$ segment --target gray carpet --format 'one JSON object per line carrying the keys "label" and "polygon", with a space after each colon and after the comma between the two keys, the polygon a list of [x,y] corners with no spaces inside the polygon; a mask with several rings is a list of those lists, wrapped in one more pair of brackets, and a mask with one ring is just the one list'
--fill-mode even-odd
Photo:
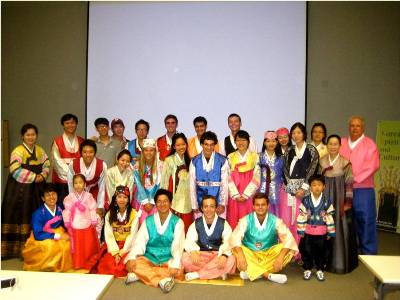
{"label": "gray carpet", "polygon": [[[255,297],[272,300],[276,299],[283,300],[287,299],[294,300],[322,299],[353,300],[363,300],[374,299],[373,294],[373,275],[360,263],[359,267],[349,274],[341,275],[326,273],[326,282],[318,282],[314,276],[311,280],[307,282],[302,279],[302,269],[294,263],[290,265],[284,270],[288,277],[288,282],[284,285],[275,284],[262,279],[254,282],[246,282],[244,287],[219,286],[186,284],[177,284],[173,291],[169,294],[163,294],[159,289],[146,286],[140,282],[135,283],[129,286],[125,286],[123,280],[116,278],[100,299],[106,300],[125,299],[155,300],[160,299],[200,299],[204,300],[219,299],[239,300],[251,299]],[[391,233],[379,232],[379,255],[400,255],[400,235]],[[9,269],[22,270],[22,263],[20,260],[15,259],[2,261],[2,269]],[[400,300],[400,291],[394,291],[386,295],[385,300]]]}

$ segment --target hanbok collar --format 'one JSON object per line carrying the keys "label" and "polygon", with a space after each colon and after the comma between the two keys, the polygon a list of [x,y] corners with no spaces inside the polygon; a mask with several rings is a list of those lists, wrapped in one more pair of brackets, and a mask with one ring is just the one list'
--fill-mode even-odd
{"label": "hanbok collar", "polygon": [[269,216],[268,211],[265,218],[262,224],[260,224],[259,220],[258,220],[256,212],[253,212],[254,216],[254,220],[256,228],[259,230],[264,230],[266,226],[268,217]]}
{"label": "hanbok collar", "polygon": [[338,159],[340,155],[339,152],[333,160],[332,161],[330,156],[328,153],[329,166],[333,166],[336,162]]}
{"label": "hanbok collar", "polygon": [[155,212],[154,215],[154,219],[157,231],[160,235],[164,234],[167,228],[172,214],[170,210],[168,216],[162,225],[161,222],[160,217],[158,212]]}
{"label": "hanbok collar", "polygon": [[237,148],[235,141],[235,139],[233,135],[232,134],[231,132],[230,137],[230,141],[234,149],[236,150]]}
{"label": "hanbok collar", "polygon": [[314,207],[318,207],[321,201],[323,194],[322,192],[321,195],[317,198],[314,197],[313,193],[311,193],[311,199]]}
{"label": "hanbok collar", "polygon": [[320,151],[326,148],[326,144],[325,146],[322,142],[317,145],[312,141],[311,144],[312,145],[319,151]]}
{"label": "hanbok collar", "polygon": [[302,157],[305,151],[307,145],[306,141],[304,141],[302,147],[299,149],[295,143],[295,151],[297,159],[300,160]]}
{"label": "hanbok collar", "polygon": [[195,145],[197,153],[201,153],[203,149],[197,136],[195,136]]}
{"label": "hanbok collar", "polygon": [[117,218],[119,222],[124,222],[126,219],[127,210],[126,208],[124,212],[121,216],[121,214],[119,211],[117,214]]}
{"label": "hanbok collar", "polygon": [[272,163],[275,161],[276,157],[275,151],[272,156],[273,157],[269,156],[269,155],[267,151],[265,149],[265,153],[264,153],[266,160]]}
{"label": "hanbok collar", "polygon": [[33,150],[30,149],[28,145],[24,142],[23,143],[23,144],[27,151],[32,155],[35,151],[35,144],[32,149]]}
{"label": "hanbok collar", "polygon": [[214,150],[213,152],[208,162],[207,162],[206,158],[205,158],[203,153],[202,152],[202,157],[203,169],[208,172],[212,170],[214,166],[214,162],[215,152]]}
{"label": "hanbok collar", "polygon": [[90,180],[94,178],[96,168],[96,164],[97,160],[95,156],[89,167],[86,167],[85,162],[84,164],[83,158],[80,158],[80,170],[81,172],[85,177],[88,182]]}
{"label": "hanbok collar", "polygon": [[215,214],[213,221],[210,227],[210,229],[207,225],[206,220],[203,214],[203,217],[202,215],[203,220],[203,224],[205,231],[207,235],[207,236],[211,236],[215,229],[215,228],[218,218],[217,214]]}
{"label": "hanbok collar", "polygon": [[351,150],[353,150],[362,139],[364,138],[364,134],[362,134],[357,140],[353,142],[350,137],[348,139],[348,143]]}
{"label": "hanbok collar", "polygon": [[135,148],[138,149],[142,150],[142,149],[139,143],[139,139],[137,137],[135,140]]}
{"label": "hanbok collar", "polygon": [[181,159],[178,153],[175,153],[175,156],[178,163],[180,165],[184,163],[184,160]]}
{"label": "hanbok collar", "polygon": [[54,211],[52,211],[44,202],[44,205],[48,212],[54,217],[56,214],[57,207],[56,205]]}
{"label": "hanbok collar", "polygon": [[79,147],[78,143],[77,142],[77,138],[75,134],[71,139],[70,139],[66,133],[64,132],[62,136],[63,138],[64,145],[66,146],[68,152],[73,153],[77,152]]}
{"label": "hanbok collar", "polygon": [[167,133],[165,136],[167,145],[170,147],[172,144],[172,140],[168,135]]}
{"label": "hanbok collar", "polygon": [[239,162],[246,162],[247,160],[248,155],[250,151],[248,150],[250,149],[247,149],[244,155],[241,155],[239,151],[237,149],[237,153],[239,158]]}

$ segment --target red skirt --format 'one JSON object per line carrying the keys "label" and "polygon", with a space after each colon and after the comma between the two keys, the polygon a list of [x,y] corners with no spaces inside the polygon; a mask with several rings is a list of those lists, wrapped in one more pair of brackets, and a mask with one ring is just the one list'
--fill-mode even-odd
{"label": "red skirt", "polygon": [[[93,273],[114,275],[114,277],[126,277],[127,275],[127,271],[123,262],[125,258],[128,253],[125,253],[121,258],[118,264],[115,262],[115,258],[109,253],[107,249],[107,245],[104,243],[100,250],[98,263],[97,267],[93,270]],[[125,241],[118,241],[117,243],[120,249],[123,248],[124,242]]]}
{"label": "red skirt", "polygon": [[96,262],[96,257],[99,251],[99,243],[96,230],[92,225],[88,228],[84,229],[72,229],[72,237],[74,246],[73,261],[73,265],[75,269],[86,269],[90,270]]}

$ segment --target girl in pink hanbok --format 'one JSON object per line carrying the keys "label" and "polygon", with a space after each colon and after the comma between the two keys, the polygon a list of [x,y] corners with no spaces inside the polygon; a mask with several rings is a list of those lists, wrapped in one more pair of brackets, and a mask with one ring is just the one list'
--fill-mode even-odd
{"label": "girl in pink hanbok", "polygon": [[227,211],[227,220],[232,229],[235,228],[240,218],[253,211],[252,196],[256,191],[260,183],[260,176],[258,164],[258,153],[249,151],[250,136],[245,130],[239,130],[235,136],[235,142],[238,150],[228,155],[228,161],[230,168],[230,175],[228,181],[229,195]]}

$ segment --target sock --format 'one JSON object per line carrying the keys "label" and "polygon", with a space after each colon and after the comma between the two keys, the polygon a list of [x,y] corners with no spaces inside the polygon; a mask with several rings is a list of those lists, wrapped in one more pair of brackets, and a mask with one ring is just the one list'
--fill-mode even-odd
{"label": "sock", "polygon": [[127,277],[125,281],[126,284],[128,284],[136,281],[139,280],[139,279],[135,273],[129,273],[128,272]]}
{"label": "sock", "polygon": [[244,271],[240,271],[240,278],[244,280],[249,280],[249,278],[246,272]]}
{"label": "sock", "polygon": [[282,284],[287,282],[287,276],[283,274],[272,274],[272,273],[268,275],[268,279],[273,282]]}
{"label": "sock", "polygon": [[196,272],[190,272],[185,274],[185,279],[186,281],[190,281],[196,279],[200,278],[199,277],[199,274]]}

